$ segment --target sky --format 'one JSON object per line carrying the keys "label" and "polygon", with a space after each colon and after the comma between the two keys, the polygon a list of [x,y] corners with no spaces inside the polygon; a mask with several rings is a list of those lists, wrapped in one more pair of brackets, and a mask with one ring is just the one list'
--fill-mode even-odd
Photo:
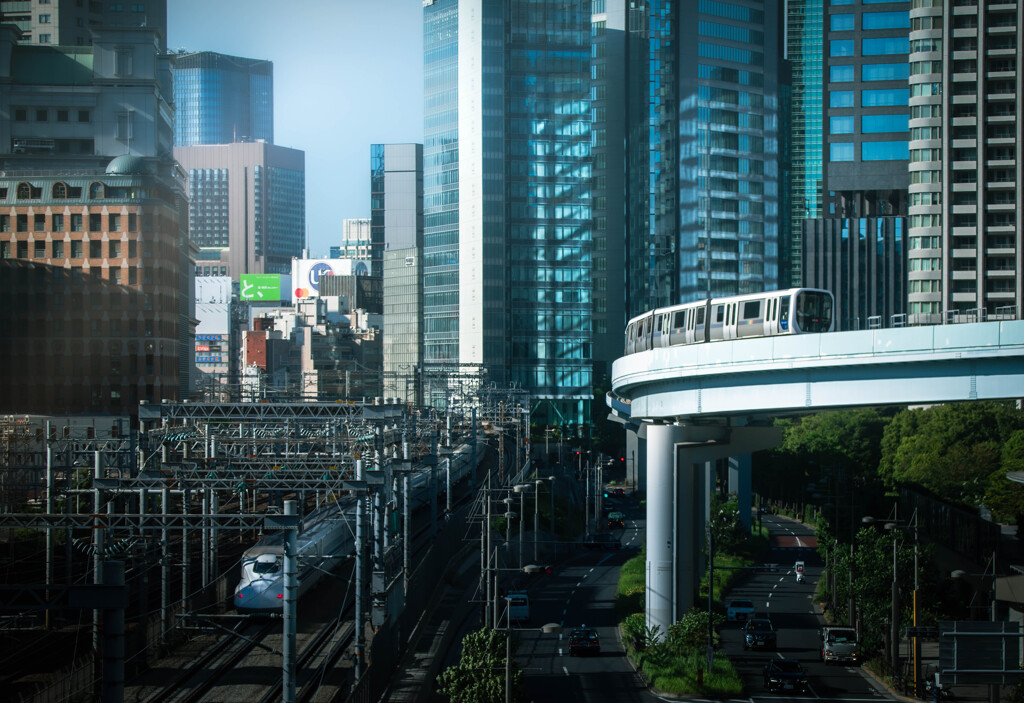
{"label": "sky", "polygon": [[307,245],[313,257],[327,256],[330,246],[340,243],[343,219],[369,217],[370,144],[422,142],[422,0],[246,0],[168,0],[168,50],[209,51],[274,62],[274,143],[305,151]]}

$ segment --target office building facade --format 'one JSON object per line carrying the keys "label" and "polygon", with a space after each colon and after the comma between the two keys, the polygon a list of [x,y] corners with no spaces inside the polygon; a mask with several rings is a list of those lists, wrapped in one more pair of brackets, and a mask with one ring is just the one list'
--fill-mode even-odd
{"label": "office building facade", "polygon": [[383,282],[383,361],[386,395],[401,398],[403,402],[418,404],[416,379],[423,362],[423,147],[419,144],[376,144],[371,146],[371,220],[375,241],[381,241]]}
{"label": "office building facade", "polygon": [[73,46],[89,46],[92,42],[92,30],[104,28],[145,28],[156,32],[156,41],[161,52],[166,51],[167,22],[167,0],[142,0],[127,3],[87,2],[80,0],[0,0],[0,23],[14,24],[20,31],[19,43],[31,44]]}
{"label": "office building facade", "polygon": [[[192,276],[194,251],[186,238],[184,176],[168,155],[172,139],[169,66],[159,49],[157,32],[143,29],[94,30],[90,48],[18,45],[13,30],[0,26],[0,114],[13,117],[0,123],[0,284],[6,300],[19,302],[0,311],[0,326],[4,331],[0,352],[4,412],[134,414],[140,401],[185,398],[192,389],[194,318]],[[138,115],[156,115],[156,120],[134,119]]]}
{"label": "office building facade", "polygon": [[173,58],[174,94],[176,110],[175,146],[191,146],[262,140],[273,144],[273,65],[271,61],[238,57],[207,51],[175,54]]}
{"label": "office building facade", "polygon": [[424,363],[485,368],[490,380],[502,385],[517,384],[532,395],[534,422],[589,422],[592,393],[592,282],[590,86],[591,4],[589,0],[555,0],[501,4],[472,0],[428,0],[424,5],[425,140],[424,149]]}
{"label": "office building facade", "polygon": [[[341,244],[329,248],[331,258],[343,258],[369,261],[373,260],[373,243],[371,231],[371,218],[346,218],[342,224]],[[374,196],[371,192],[371,201]]]}
{"label": "office building facade", "polygon": [[908,315],[913,324],[1021,318],[1024,250],[1022,246],[1021,81],[1022,72],[1020,3],[917,3],[910,9],[910,199]]}
{"label": "office building facade", "polygon": [[292,258],[301,257],[305,241],[305,177],[304,152],[264,142],[240,142],[216,145],[174,147],[174,155],[188,177],[189,209],[189,236],[199,250],[195,274],[205,276],[228,276],[237,282],[241,274],[252,273],[290,274]]}

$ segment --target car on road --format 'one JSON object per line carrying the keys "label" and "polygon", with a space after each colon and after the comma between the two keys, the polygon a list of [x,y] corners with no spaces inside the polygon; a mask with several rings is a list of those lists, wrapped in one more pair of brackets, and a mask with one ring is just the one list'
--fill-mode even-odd
{"label": "car on road", "polygon": [[570,656],[584,655],[596,655],[600,654],[600,642],[598,634],[594,629],[585,627],[580,627],[572,630],[569,637],[569,652]]}
{"label": "car on road", "polygon": [[625,525],[625,513],[614,511],[608,514],[607,527],[609,530],[616,529],[624,529]]}
{"label": "car on road", "polygon": [[766,618],[753,618],[746,621],[744,628],[744,649],[771,649],[773,650],[777,648],[777,633],[770,619]]}
{"label": "car on road", "polygon": [[727,616],[727,621],[733,622],[746,620],[753,617],[754,613],[754,606],[752,600],[742,599],[735,599],[730,601],[726,604]]}
{"label": "car on road", "polygon": [[788,692],[793,693],[804,693],[809,691],[809,682],[805,671],[797,660],[789,659],[772,659],[764,668],[764,685],[767,690],[772,693]]}

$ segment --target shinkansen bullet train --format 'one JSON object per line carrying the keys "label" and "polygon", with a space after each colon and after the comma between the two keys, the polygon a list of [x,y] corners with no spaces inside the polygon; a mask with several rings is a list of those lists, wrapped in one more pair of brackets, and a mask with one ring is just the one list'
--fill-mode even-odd
{"label": "shinkansen bullet train", "polygon": [[[346,496],[336,502],[316,510],[302,521],[297,539],[298,569],[298,598],[302,596],[326,573],[330,572],[344,556],[354,555],[356,497]],[[234,606],[241,611],[270,611],[283,609],[284,565],[283,553],[284,533],[278,533],[267,537],[244,552],[241,561],[241,578],[234,592]],[[415,519],[415,512],[418,508],[429,505],[431,493],[430,468],[421,466],[410,477],[410,511]],[[453,488],[471,474],[472,448],[467,445],[461,445],[450,454],[450,481]],[[442,501],[446,482],[444,460],[437,463],[437,498]],[[483,450],[479,446],[476,453],[477,466],[482,462]]]}
{"label": "shinkansen bullet train", "polygon": [[659,348],[742,338],[827,332],[834,331],[834,300],[830,291],[807,288],[794,288],[784,290],[712,299],[657,309],[632,318],[627,324],[625,338],[625,355]]}

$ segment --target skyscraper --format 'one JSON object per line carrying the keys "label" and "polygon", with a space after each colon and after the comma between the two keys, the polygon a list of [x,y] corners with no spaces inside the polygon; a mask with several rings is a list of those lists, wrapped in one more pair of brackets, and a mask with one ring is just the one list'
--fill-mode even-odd
{"label": "skyscraper", "polygon": [[908,314],[911,322],[926,323],[1021,318],[1024,299],[1024,242],[1022,236],[1021,84],[1022,68],[1020,3],[915,3],[910,10],[910,142]]}
{"label": "skyscraper", "polygon": [[248,143],[175,147],[174,155],[188,176],[189,200],[189,235],[199,249],[196,267],[197,275],[229,276],[237,282],[242,273],[291,273],[291,258],[301,256],[305,240],[305,179],[304,152],[260,141]]}
{"label": "skyscraper", "polygon": [[273,65],[270,61],[238,57],[206,51],[174,55],[174,94],[176,109],[175,146],[188,146],[231,143],[237,141],[262,140],[273,143]]}
{"label": "skyscraper", "polygon": [[647,139],[632,139],[627,163],[646,163],[646,189],[630,195],[632,213],[647,212],[647,218],[631,217],[626,260],[630,290],[628,315],[634,315],[656,306],[696,300],[708,296],[730,295],[775,288],[779,275],[779,134],[781,37],[778,4],[772,0],[744,4],[708,0],[630,2],[631,8],[644,8],[643,18],[630,19],[630,29],[642,23],[642,31],[630,33],[630,39],[648,51],[641,73],[648,94],[644,113],[630,115],[629,135],[648,129]]}
{"label": "skyscraper", "polygon": [[474,0],[425,0],[424,7],[425,136],[424,153],[424,342],[426,363],[471,365],[485,368],[493,382],[523,386],[534,400],[533,419],[538,423],[588,422],[592,395],[592,271],[590,121],[589,117],[591,0],[514,0],[505,4]]}
{"label": "skyscraper", "polygon": [[423,231],[423,149],[421,144],[373,144],[371,148],[371,226],[374,242],[380,241],[381,263],[383,274],[383,367],[394,396],[401,397],[404,402],[416,402],[414,375],[423,363],[423,291],[422,287]]}

